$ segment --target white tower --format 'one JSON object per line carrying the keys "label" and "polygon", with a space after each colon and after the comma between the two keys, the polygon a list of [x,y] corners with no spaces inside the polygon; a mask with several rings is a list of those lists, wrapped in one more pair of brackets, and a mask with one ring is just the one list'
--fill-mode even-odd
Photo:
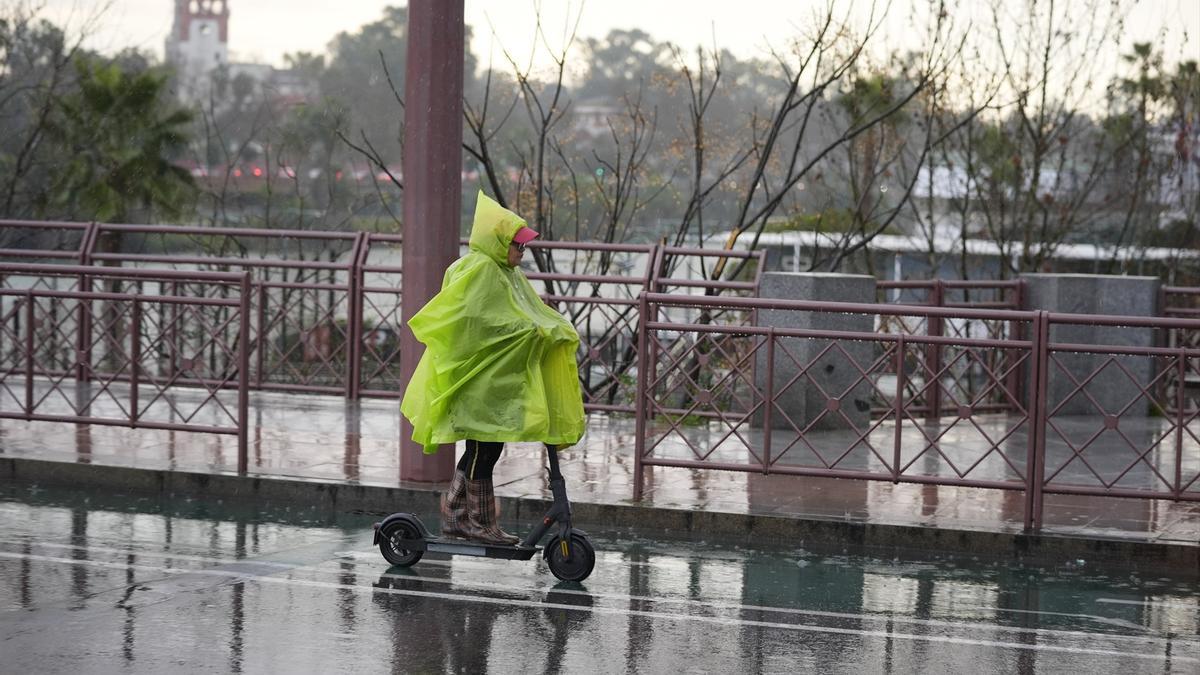
{"label": "white tower", "polygon": [[228,64],[228,29],[230,12],[227,0],[174,0],[175,8],[173,28],[166,40],[166,61],[175,66],[181,87],[180,95],[186,99],[196,100],[207,96],[213,71]]}

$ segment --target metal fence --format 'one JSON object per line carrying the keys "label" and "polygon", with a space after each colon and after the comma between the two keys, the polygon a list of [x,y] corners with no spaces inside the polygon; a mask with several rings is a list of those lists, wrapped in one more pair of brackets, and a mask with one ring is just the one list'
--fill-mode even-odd
{"label": "metal fence", "polygon": [[[399,366],[401,286],[400,235],[373,233],[23,221],[0,221],[0,258],[76,263],[83,266],[162,269],[184,272],[241,271],[251,278],[251,385],[253,389],[392,398],[400,397]],[[650,290],[712,295],[755,295],[765,259],[761,252],[690,249],[664,246],[534,241],[530,246],[547,271],[527,273],[544,298],[573,321],[582,337],[578,359],[587,410],[633,414],[634,407],[634,366],[637,360],[638,295]],[[211,371],[229,367],[229,355],[222,345],[232,344],[233,332],[227,328],[223,340],[211,342],[203,359]],[[61,277],[23,278],[12,269],[0,287],[58,283]],[[711,318],[715,321],[750,322],[752,316],[730,311]],[[176,379],[178,385],[204,384],[189,371]],[[727,279],[729,263],[743,266],[737,279]],[[186,285],[182,277],[170,283]]]}
{"label": "metal fence", "polygon": [[[1200,412],[1186,410],[1176,389],[1176,406],[1169,407],[1158,384],[1168,374],[1200,373],[1200,348],[1153,346],[1155,332],[1182,334],[1200,329],[1199,319],[1090,316],[1007,310],[646,295],[642,299],[643,316],[636,420],[635,499],[644,493],[644,466],[664,466],[951,485],[1025,491],[1024,523],[1029,530],[1040,526],[1044,493],[1078,494],[1200,501]],[[829,326],[835,317],[866,316],[875,322],[989,322],[1017,328],[1015,337],[914,334],[871,330],[786,329],[769,326],[732,327],[670,320],[664,309],[802,312]],[[972,390],[944,385],[940,415],[932,418],[925,402],[935,382],[946,381],[959,366],[969,367],[978,385]],[[1079,344],[1068,341],[1073,326],[1108,326],[1124,332],[1109,345]],[[1023,373],[1028,385],[1014,388],[1014,373]],[[869,400],[885,402],[872,412]]]}
{"label": "metal fence", "polygon": [[[1021,311],[1021,282],[909,281],[879,283],[880,304],[808,303],[756,299],[764,261],[760,252],[594,243],[534,242],[543,270],[527,274],[546,300],[574,322],[582,338],[578,361],[586,408],[637,418],[636,494],[643,492],[642,465],[674,466],[985,487],[1024,492],[1026,526],[1041,524],[1041,496],[1047,492],[1197,500],[1200,469],[1200,289],[1164,288],[1161,318],[1079,316]],[[399,397],[400,237],[389,234],[0,221],[0,258],[38,261],[34,264],[5,262],[0,276],[0,417],[98,423],[239,435],[239,469],[245,470],[245,396],[252,389]],[[867,317],[855,330],[789,329],[760,325],[760,311]],[[1106,326],[1125,336],[1096,346],[1070,337],[1075,326]],[[167,390],[181,386],[197,388],[186,411]]]}
{"label": "metal fence", "polygon": [[[248,274],[111,269],[68,265],[6,264],[3,271],[7,283],[14,276],[37,280],[22,288],[0,287],[0,418],[94,424],[232,435],[237,437],[239,473],[247,470],[247,406],[250,342],[250,282]],[[213,344],[225,355],[215,369],[206,355]],[[175,386],[186,380],[194,388],[191,396],[177,397]]]}
{"label": "metal fence", "polygon": [[[1200,373],[1184,369],[1168,372],[1162,381],[1162,395],[1167,403],[1169,411],[1182,404],[1184,410],[1195,412],[1200,410]],[[1200,288],[1190,287],[1164,286],[1161,290],[1160,302],[1161,314],[1165,317],[1200,319]],[[1172,349],[1184,348],[1189,349],[1200,349],[1200,329],[1175,331],[1161,336],[1160,345]]]}
{"label": "metal fence", "polygon": [[[880,303],[981,310],[1019,310],[1023,308],[1024,286],[1020,280],[988,281],[939,280],[880,281],[877,285]],[[906,395],[914,401],[913,410],[931,418],[940,417],[945,406],[952,405],[953,398],[970,397],[989,385],[987,376],[970,360],[956,360],[939,341],[926,344],[926,359],[933,371],[945,374],[924,386],[921,376],[905,379]],[[996,340],[1023,339],[1026,326],[1020,322],[994,318],[951,316],[880,315],[877,319],[877,330],[884,333],[936,337],[948,336],[969,339],[982,337]],[[1006,371],[1008,376],[1002,387],[992,387],[990,399],[980,404],[982,408],[991,411],[1013,411],[1013,401],[1023,386],[1024,370],[1009,368],[1004,360],[1009,355],[1002,350],[987,354],[987,368],[992,371]],[[887,410],[887,401],[876,400],[876,411],[882,414]],[[896,373],[892,372],[888,376],[896,379]]]}

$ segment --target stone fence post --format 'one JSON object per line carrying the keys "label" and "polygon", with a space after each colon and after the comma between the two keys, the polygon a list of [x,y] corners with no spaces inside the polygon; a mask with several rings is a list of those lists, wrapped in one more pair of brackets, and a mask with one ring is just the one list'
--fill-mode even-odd
{"label": "stone fence post", "polygon": [[[775,354],[773,376],[779,409],[772,415],[774,428],[790,428],[783,415],[787,416],[796,427],[803,430],[824,411],[829,411],[811,429],[816,430],[863,428],[869,423],[872,396],[869,382],[853,383],[862,376],[838,348],[845,351],[864,370],[873,363],[876,344],[867,342],[839,340],[836,347],[817,358],[832,341],[806,338],[779,338]],[[759,296],[764,299],[868,303],[876,302],[876,280],[873,276],[823,273],[765,273],[762,277]],[[868,315],[820,313],[785,310],[758,310],[758,325],[778,328],[870,332],[874,330],[875,316]],[[765,347],[757,353],[756,386],[765,389],[767,373]],[[801,367],[815,359],[807,374],[785,390],[785,385],[797,375]],[[759,414],[757,424],[763,423]]]}
{"label": "stone fence post", "polygon": [[[1153,357],[1055,352],[1048,371],[1047,405],[1050,411],[1066,401],[1055,415],[1111,415],[1118,412],[1138,395],[1136,386],[1148,387],[1154,375]],[[1024,309],[1066,313],[1152,317],[1158,314],[1159,281],[1158,277],[1145,277],[1075,274],[1023,274],[1026,286]],[[1154,329],[1060,324],[1051,326],[1050,343],[1150,347],[1155,345]],[[1106,366],[1081,391],[1073,378],[1081,383],[1111,357],[1115,362]],[[1131,415],[1147,415],[1151,407],[1148,400],[1144,399],[1145,405],[1136,404],[1127,411]],[[1114,363],[1119,362],[1129,374]]]}

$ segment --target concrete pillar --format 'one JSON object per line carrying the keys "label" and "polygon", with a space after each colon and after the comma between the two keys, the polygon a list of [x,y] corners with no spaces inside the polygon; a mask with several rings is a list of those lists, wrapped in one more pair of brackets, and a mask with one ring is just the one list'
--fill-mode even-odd
{"label": "concrete pillar", "polygon": [[[404,153],[403,160],[404,194],[403,198],[402,251],[403,283],[400,357],[401,387],[406,386],[424,350],[407,327],[408,320],[439,290],[445,268],[457,257],[461,218],[462,106],[464,47],[464,0],[410,0],[408,7],[408,38],[406,56]],[[411,440],[412,426],[402,418],[401,433],[400,479],[420,481],[448,481],[452,478],[455,459],[453,445],[444,446],[435,455],[423,455],[422,447]]]}
{"label": "concrete pillar", "polygon": [[[779,412],[783,411],[796,427],[803,430],[824,411],[830,411],[813,426],[813,430],[863,428],[869,423],[872,389],[866,381],[851,386],[860,376],[859,372],[836,347],[818,359],[817,355],[830,344],[829,340],[801,338],[780,338],[775,352],[773,373],[779,406],[773,414],[773,428],[791,428]],[[875,303],[876,281],[873,276],[818,273],[764,273],[760,287],[760,297],[766,299],[867,303]],[[778,328],[874,332],[875,316],[864,315],[820,313],[785,310],[759,310],[758,325]],[[874,343],[842,340],[837,343],[865,371],[873,362],[877,348]],[[764,348],[757,353],[756,384],[760,389],[766,386],[766,353]],[[782,388],[812,359],[817,359],[806,376],[787,389]],[[836,413],[839,409],[851,422]]]}
{"label": "concrete pillar", "polygon": [[[1025,309],[1062,313],[1115,315],[1148,317],[1156,315],[1160,280],[1156,277],[1144,277],[1074,274],[1025,274]],[[1154,364],[1151,357],[1117,356],[1116,360],[1128,370],[1132,378],[1114,364],[1110,364],[1094,379],[1087,383],[1086,392],[1097,404],[1081,393],[1074,393],[1078,386],[1056,364],[1050,363],[1048,382],[1048,404],[1052,410],[1066,399],[1071,398],[1055,415],[1088,415],[1115,414],[1137,395],[1136,385],[1146,387],[1152,379]],[[1050,336],[1051,343],[1063,343],[1149,347],[1154,345],[1154,329],[1077,325],[1051,325]],[[1077,381],[1081,382],[1108,360],[1109,356],[1059,352],[1053,355]],[[1146,415],[1151,407],[1145,398],[1128,411],[1128,415]]]}

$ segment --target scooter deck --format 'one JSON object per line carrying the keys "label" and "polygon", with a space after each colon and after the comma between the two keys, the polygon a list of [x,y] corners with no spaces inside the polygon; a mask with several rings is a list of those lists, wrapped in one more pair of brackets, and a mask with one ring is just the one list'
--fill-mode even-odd
{"label": "scooter deck", "polygon": [[463,539],[430,537],[431,538],[397,540],[396,545],[401,548],[412,551],[421,550],[432,552],[500,559],[519,560],[529,560],[542,550],[541,547],[524,548],[518,545],[505,546],[501,545],[490,545]]}

